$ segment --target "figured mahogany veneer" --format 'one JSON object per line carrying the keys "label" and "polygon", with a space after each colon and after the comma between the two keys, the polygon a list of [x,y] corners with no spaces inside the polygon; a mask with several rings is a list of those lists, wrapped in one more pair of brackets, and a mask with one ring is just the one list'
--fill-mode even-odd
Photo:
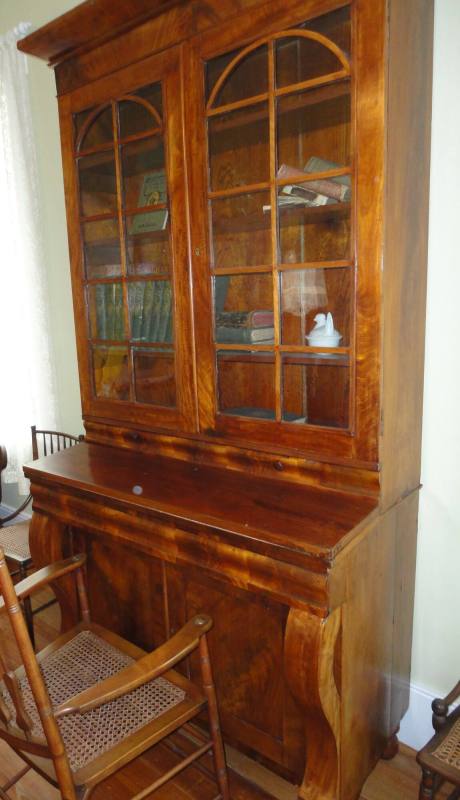
{"label": "figured mahogany veneer", "polygon": [[[298,800],[355,800],[377,759],[395,752],[399,723],[408,706],[420,463],[428,207],[433,0],[128,0],[122,3],[91,0],[22,40],[19,49],[52,62],[57,82],[85,444],[27,466],[33,499],[30,548],[38,566],[84,550],[94,620],[147,650],[160,644],[195,613],[208,613],[216,622],[210,637],[224,738],[298,783]],[[348,177],[352,196],[345,202],[273,212],[288,179],[277,176],[282,164],[304,170],[310,157],[320,157],[316,180]],[[140,190],[145,176],[162,168],[167,182],[168,229],[133,232],[136,208],[153,209]],[[217,328],[220,312],[249,312],[272,311],[273,338],[227,337]],[[170,281],[171,335],[160,337],[162,311],[152,333],[145,286],[154,281]],[[316,311],[331,311],[343,339],[327,353],[306,344]],[[69,585],[57,590],[65,630],[75,619],[75,597]],[[114,312],[116,292],[123,312],[120,325]],[[161,134],[164,151],[148,146]],[[160,198],[157,214],[166,212],[166,198]],[[193,678],[198,668],[192,657],[188,669]],[[142,295],[142,317],[135,302]]]}

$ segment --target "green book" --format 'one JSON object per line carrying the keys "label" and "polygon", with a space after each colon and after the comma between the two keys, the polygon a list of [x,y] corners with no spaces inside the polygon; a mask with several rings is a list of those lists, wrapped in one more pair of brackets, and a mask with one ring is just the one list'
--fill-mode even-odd
{"label": "green book", "polygon": [[142,326],[142,319],[144,303],[145,283],[144,281],[141,282],[131,283],[128,290],[129,294],[130,319],[131,323],[131,338],[138,340],[141,338]]}
{"label": "green book", "polygon": [[114,326],[114,338],[117,340],[121,340],[125,338],[125,325],[124,314],[123,291],[122,283],[117,283],[115,286],[115,298],[114,302],[115,308],[114,319],[115,317]]}
{"label": "green book", "polygon": [[151,321],[152,308],[154,291],[154,283],[151,281],[147,281],[145,285],[143,300],[142,319],[140,330],[140,339],[146,342],[149,338],[149,333]]}
{"label": "green book", "polygon": [[170,281],[165,281],[164,284],[163,294],[158,326],[157,341],[162,342],[168,341],[167,338],[168,323],[171,316],[172,294],[172,289]]}
{"label": "green book", "polygon": [[163,297],[165,285],[166,281],[153,281],[154,288],[149,330],[148,341],[155,342],[159,340],[158,336]]}
{"label": "green book", "polygon": [[[167,201],[166,178],[165,171],[161,170],[144,175],[142,184],[138,200],[138,207],[161,204],[165,204]],[[132,222],[131,233],[135,234],[163,230],[166,228],[168,217],[168,209],[161,209],[157,211],[151,211],[141,214],[136,214],[133,218]]]}
{"label": "green book", "polygon": [[109,283],[104,285],[105,291],[106,324],[106,338],[112,341],[115,337],[115,283]]}
{"label": "green book", "polygon": [[107,324],[106,309],[105,284],[97,284],[95,291],[96,315],[96,338],[103,339],[107,338]]}

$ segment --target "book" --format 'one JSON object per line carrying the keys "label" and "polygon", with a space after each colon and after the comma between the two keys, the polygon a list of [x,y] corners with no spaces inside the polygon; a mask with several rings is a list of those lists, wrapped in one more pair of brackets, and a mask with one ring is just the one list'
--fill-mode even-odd
{"label": "book", "polygon": [[[166,175],[164,170],[161,170],[144,175],[138,201],[138,208],[151,205],[163,204],[167,202]],[[137,214],[133,217],[130,234],[137,234],[148,232],[164,230],[166,227],[168,219],[168,209],[161,209],[157,211],[150,211],[143,214]]]}
{"label": "book", "polygon": [[261,328],[237,327],[218,326],[216,329],[216,343],[237,343],[241,344],[266,343],[273,343],[274,339],[274,327],[270,326]]}
{"label": "book", "polygon": [[125,323],[124,314],[123,291],[122,283],[116,283],[115,286],[114,315],[114,332],[113,339],[120,340],[125,338]]}
{"label": "book", "polygon": [[115,295],[116,291],[115,287],[116,283],[109,283],[104,285],[105,287],[105,292],[106,324],[106,338],[112,341],[115,337]]}
{"label": "book", "polygon": [[172,290],[170,281],[164,281],[164,287],[159,317],[157,337],[157,341],[162,342],[168,341],[167,338],[168,324],[171,316],[172,294]]}
{"label": "book", "polygon": [[160,318],[162,306],[164,290],[166,281],[153,281],[153,291],[151,311],[149,331],[147,339],[148,341],[153,342],[159,341],[158,336],[160,324]]}
{"label": "book", "polygon": [[273,326],[274,322],[274,314],[272,310],[262,310],[242,311],[224,311],[216,312],[216,327],[243,327],[260,328]]}
{"label": "book", "polygon": [[148,281],[145,286],[144,293],[142,315],[142,319],[140,327],[140,340],[148,341],[151,322],[151,318],[154,289],[154,282]]}
{"label": "book", "polygon": [[[349,202],[351,198],[351,175],[342,175],[316,181],[312,181],[318,185],[317,190],[322,192],[332,199],[341,202]],[[339,168],[339,164],[321,158],[313,155],[305,164],[304,169],[304,173],[311,173],[322,172]]]}
{"label": "book", "polygon": [[145,288],[146,283],[143,281],[129,284],[129,301],[130,309],[131,331],[131,338],[138,340],[141,338],[142,324]]}
{"label": "book", "polygon": [[107,336],[107,321],[106,298],[105,294],[106,286],[105,284],[97,284],[95,288],[96,318],[96,338],[101,339],[105,339]]}
{"label": "book", "polygon": [[[303,170],[283,164],[278,168],[277,177],[286,178],[296,178],[296,184],[283,186],[281,192],[301,196],[303,192],[307,192],[314,196],[327,199],[314,202],[310,205],[322,205],[326,203],[343,202],[348,202],[351,196],[350,179],[349,175],[310,180],[305,182],[298,180],[309,173],[321,172],[339,168],[338,164],[313,156],[307,162]],[[306,193],[305,197],[310,197]]]}

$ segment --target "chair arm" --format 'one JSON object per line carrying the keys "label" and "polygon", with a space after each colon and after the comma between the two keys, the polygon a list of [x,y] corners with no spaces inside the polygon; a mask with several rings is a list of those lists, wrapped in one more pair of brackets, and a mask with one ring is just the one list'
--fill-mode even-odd
{"label": "chair arm", "polygon": [[[27,597],[36,591],[47,585],[51,582],[64,576],[83,566],[86,561],[86,554],[80,554],[44,567],[21,581],[15,585],[15,590],[18,597],[21,600]],[[0,598],[0,611],[5,607],[3,598]],[[0,559],[4,557],[2,549],[0,547]]]}
{"label": "chair arm", "polygon": [[198,646],[200,638],[212,628],[212,619],[206,615],[197,615],[190,620],[172,637],[166,642],[155,650],[139,659],[115,675],[108,678],[67,700],[54,708],[55,719],[73,713],[83,714],[132,691],[142,685],[154,679],[170,669],[177,663],[183,659]]}
{"label": "chair arm", "polygon": [[433,728],[437,731],[441,730],[445,724],[449,709],[449,707],[460,695],[460,680],[449,693],[443,698],[435,698],[432,703],[432,707],[433,715],[432,720]]}

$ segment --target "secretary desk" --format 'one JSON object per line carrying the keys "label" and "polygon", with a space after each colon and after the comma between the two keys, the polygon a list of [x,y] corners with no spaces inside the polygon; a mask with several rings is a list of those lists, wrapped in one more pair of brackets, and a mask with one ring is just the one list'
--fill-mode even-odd
{"label": "secretary desk", "polygon": [[[208,612],[216,622],[210,639],[225,740],[294,782],[302,800],[354,800],[378,758],[396,752],[398,726],[408,706],[420,461],[426,272],[433,8],[431,0],[89,0],[21,40],[20,50],[47,60],[56,72],[85,443],[26,466],[33,496],[31,550],[38,566],[79,550],[87,552],[89,590],[95,619],[146,649],[161,642],[196,612]],[[75,618],[75,598],[67,585],[57,588],[64,630]],[[185,668],[196,675],[194,659]]]}

